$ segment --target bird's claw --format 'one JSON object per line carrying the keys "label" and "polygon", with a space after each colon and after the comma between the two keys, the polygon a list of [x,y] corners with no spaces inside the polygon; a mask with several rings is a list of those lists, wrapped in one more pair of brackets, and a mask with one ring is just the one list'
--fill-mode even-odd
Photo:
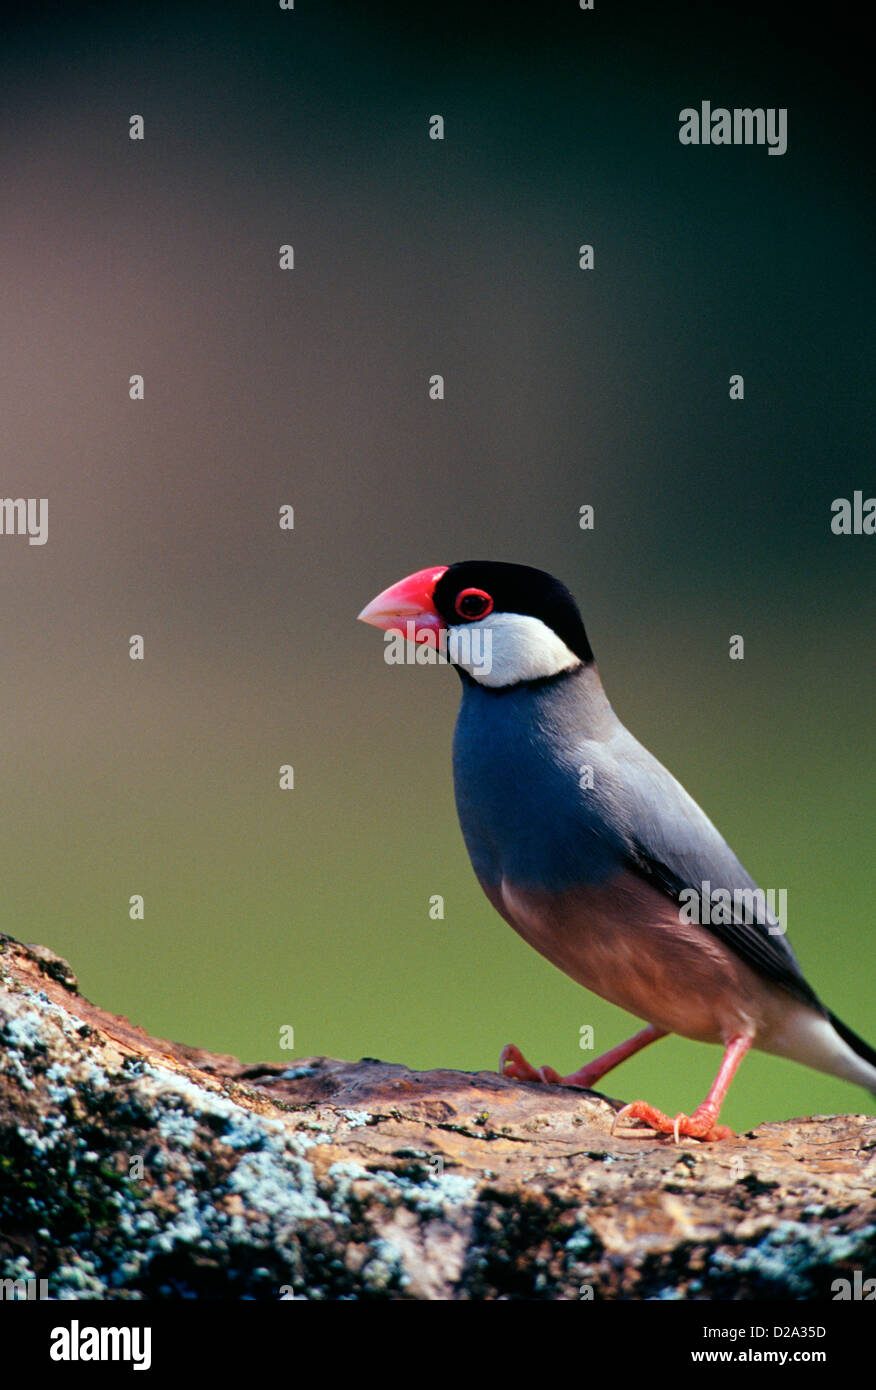
{"label": "bird's claw", "polygon": [[616,1114],[612,1127],[613,1134],[619,1125],[626,1120],[640,1120],[651,1129],[659,1133],[673,1135],[675,1144],[679,1143],[681,1137],[690,1137],[712,1142],[735,1137],[731,1128],[716,1123],[717,1113],[714,1106],[704,1103],[690,1116],[680,1113],[673,1118],[668,1117],[665,1113],[643,1101],[635,1101],[625,1106]]}
{"label": "bird's claw", "polygon": [[540,1082],[546,1084],[562,1084],[563,1080],[555,1069],[545,1065],[537,1070],[530,1064],[515,1045],[509,1044],[503,1049],[500,1059],[499,1074],[510,1079],[529,1082]]}

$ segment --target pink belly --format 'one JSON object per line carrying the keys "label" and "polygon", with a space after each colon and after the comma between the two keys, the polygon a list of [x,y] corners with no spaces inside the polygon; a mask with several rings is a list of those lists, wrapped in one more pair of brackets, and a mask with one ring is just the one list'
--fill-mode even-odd
{"label": "pink belly", "polygon": [[668,1031],[704,1042],[722,1043],[742,1031],[751,1036],[771,1032],[786,996],[757,974],[704,927],[680,922],[676,905],[666,895],[632,874],[624,874],[607,885],[570,890],[555,895],[516,888],[504,880],[500,888],[485,890],[495,908],[526,941],[578,983],[642,1019]]}

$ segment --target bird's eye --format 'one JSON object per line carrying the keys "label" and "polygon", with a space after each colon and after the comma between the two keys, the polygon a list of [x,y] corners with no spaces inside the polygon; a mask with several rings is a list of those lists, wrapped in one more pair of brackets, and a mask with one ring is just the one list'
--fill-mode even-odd
{"label": "bird's eye", "polygon": [[457,595],[454,606],[458,615],[466,620],[473,621],[487,616],[493,609],[493,599],[489,594],[482,590],[475,588],[466,588]]}

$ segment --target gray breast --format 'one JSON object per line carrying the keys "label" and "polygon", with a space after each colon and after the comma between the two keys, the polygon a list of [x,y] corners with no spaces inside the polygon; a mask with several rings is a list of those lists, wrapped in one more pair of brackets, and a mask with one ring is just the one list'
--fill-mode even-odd
{"label": "gray breast", "polygon": [[588,768],[593,767],[604,737],[618,726],[603,696],[599,703],[586,680],[576,675],[538,686],[520,686],[496,692],[466,682],[454,739],[454,778],[458,813],[465,841],[477,876],[486,885],[496,885],[504,878],[521,887],[562,889],[575,885],[604,882],[618,871],[624,856],[623,838],[612,822],[610,807],[611,790],[603,776],[596,787],[588,787]]}

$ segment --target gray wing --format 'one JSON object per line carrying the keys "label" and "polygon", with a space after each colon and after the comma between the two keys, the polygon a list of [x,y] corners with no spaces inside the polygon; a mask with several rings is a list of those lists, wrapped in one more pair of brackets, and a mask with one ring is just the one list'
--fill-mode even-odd
{"label": "gray wing", "polygon": [[[666,768],[622,726],[604,748],[604,757],[597,760],[596,786],[602,769],[609,783],[613,818],[620,829],[629,866],[676,901],[689,888],[700,894],[702,882],[710,882],[712,889],[757,891],[757,885],[704,812]],[[770,932],[769,926],[779,927],[778,919],[768,912],[762,922],[740,906],[730,910],[730,920],[702,924],[702,930],[712,933],[761,975],[778,984],[801,1001],[827,1012],[806,980],[783,932]]]}

